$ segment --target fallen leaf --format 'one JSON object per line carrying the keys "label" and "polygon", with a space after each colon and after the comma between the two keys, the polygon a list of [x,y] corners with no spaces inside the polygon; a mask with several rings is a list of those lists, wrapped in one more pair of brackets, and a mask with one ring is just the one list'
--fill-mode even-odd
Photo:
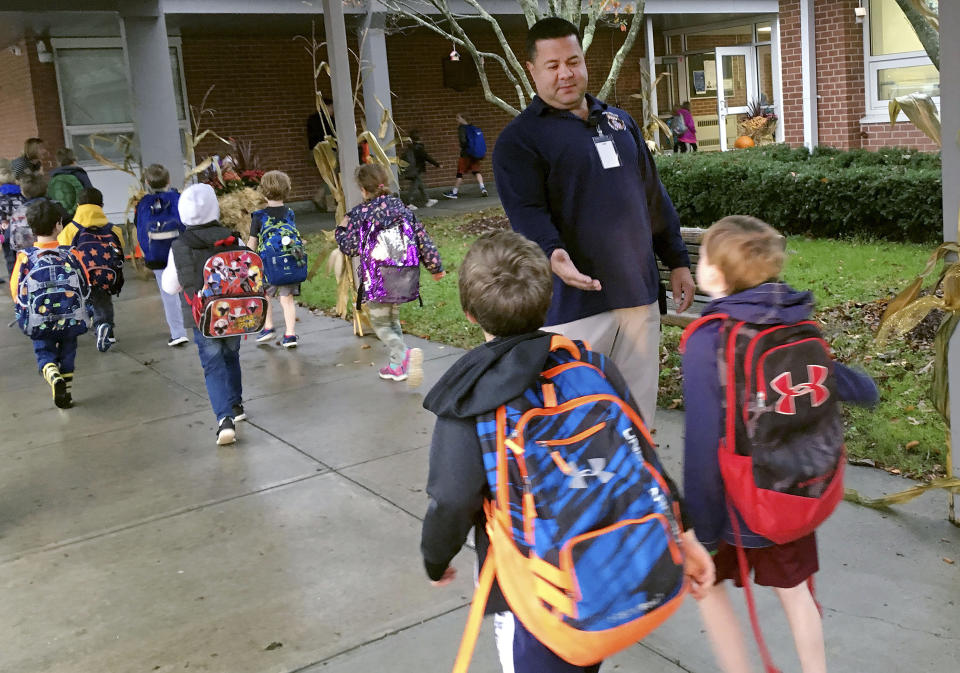
{"label": "fallen leaf", "polygon": [[913,405],[907,405],[904,409],[904,411],[909,412],[915,411],[917,407]]}
{"label": "fallen leaf", "polygon": [[874,460],[867,458],[856,458],[848,461],[852,465],[861,466],[876,467],[876,464]]}
{"label": "fallen leaf", "polygon": [[912,417],[907,416],[907,421],[912,425],[921,425],[923,421],[920,421],[913,417]]}
{"label": "fallen leaf", "polygon": [[887,471],[890,472],[888,473],[895,475],[899,475],[901,474],[901,470],[897,468],[893,468]]}
{"label": "fallen leaf", "polygon": [[363,344],[361,347],[361,349],[370,349],[373,347],[369,344]]}
{"label": "fallen leaf", "polygon": [[955,562],[954,560],[944,556],[942,560],[946,563],[947,563],[954,566]]}
{"label": "fallen leaf", "polygon": [[918,447],[920,443],[918,440],[913,440],[909,442],[908,442],[905,447],[907,451],[913,450],[914,449]]}
{"label": "fallen leaf", "polygon": [[275,642],[272,642],[263,649],[266,651],[272,651],[280,648],[283,647],[283,644],[279,642],[273,641]]}

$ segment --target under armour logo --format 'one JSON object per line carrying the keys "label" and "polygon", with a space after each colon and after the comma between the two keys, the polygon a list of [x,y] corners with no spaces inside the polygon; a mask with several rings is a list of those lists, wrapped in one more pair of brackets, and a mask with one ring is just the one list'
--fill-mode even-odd
{"label": "under armour logo", "polygon": [[771,381],[770,387],[782,395],[775,405],[775,412],[786,415],[796,415],[796,406],[794,398],[809,394],[811,398],[811,405],[816,408],[826,402],[830,395],[829,391],[823,384],[828,374],[828,369],[820,365],[807,365],[808,381],[794,386],[792,382],[792,376],[790,372],[785,372],[779,375]]}
{"label": "under armour logo", "polygon": [[607,460],[602,458],[591,458],[587,460],[590,467],[582,470],[578,469],[575,462],[569,462],[571,480],[568,488],[579,489],[587,488],[586,477],[596,477],[604,484],[614,477],[614,473],[605,470]]}

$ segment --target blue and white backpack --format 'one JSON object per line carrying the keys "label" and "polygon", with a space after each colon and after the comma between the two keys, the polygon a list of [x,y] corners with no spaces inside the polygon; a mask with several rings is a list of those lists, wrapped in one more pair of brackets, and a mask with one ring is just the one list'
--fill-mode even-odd
{"label": "blue and white backpack", "polygon": [[[679,607],[685,592],[678,509],[656,455],[651,437],[637,410],[617,392],[605,375],[606,360],[580,343],[556,335],[538,381],[518,397],[499,407],[494,414],[477,417],[477,429],[492,498],[486,507],[490,545],[470,614],[481,615],[494,577],[512,611],[530,633],[564,660],[579,666],[589,666],[645,637]],[[479,619],[469,621],[454,671],[465,671],[476,636]]]}
{"label": "blue and white backpack", "polygon": [[28,258],[21,267],[15,310],[18,324],[27,336],[33,339],[53,339],[80,335],[87,331],[87,313],[86,300],[89,294],[89,286],[80,262],[65,245],[50,249],[30,248],[24,251]]}
{"label": "blue and white backpack", "polygon": [[277,219],[270,216],[265,209],[252,213],[252,220],[260,222],[258,252],[263,262],[264,275],[268,284],[274,286],[299,284],[306,280],[309,271],[307,255],[302,239],[296,227],[294,210],[287,208],[283,219]]}
{"label": "blue and white backpack", "polygon": [[137,204],[135,216],[138,244],[143,253],[146,266],[150,269],[163,269],[167,264],[170,246],[183,232],[185,228],[180,219],[178,211],[179,193],[175,190],[146,195]]}

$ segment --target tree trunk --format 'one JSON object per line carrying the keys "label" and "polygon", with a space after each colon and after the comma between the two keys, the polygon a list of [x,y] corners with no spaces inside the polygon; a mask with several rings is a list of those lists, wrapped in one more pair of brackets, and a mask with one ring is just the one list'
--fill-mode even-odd
{"label": "tree trunk", "polygon": [[926,52],[936,68],[940,71],[940,39],[938,31],[925,16],[923,12],[910,0],[895,0],[906,16],[917,35]]}

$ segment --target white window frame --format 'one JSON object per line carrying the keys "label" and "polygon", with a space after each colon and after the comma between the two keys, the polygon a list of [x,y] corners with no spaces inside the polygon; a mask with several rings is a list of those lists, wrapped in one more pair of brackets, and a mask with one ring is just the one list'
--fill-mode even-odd
{"label": "white window frame", "polygon": [[[870,30],[871,13],[868,11],[863,23],[863,36],[865,91],[865,116],[861,119],[861,123],[876,123],[889,122],[889,105],[890,99],[880,99],[878,92],[877,75],[880,70],[891,68],[934,65],[924,50],[875,56],[871,55]],[[909,120],[902,111],[898,116],[897,121],[902,123]],[[939,111],[940,107],[940,97],[936,96],[933,100]]]}
{"label": "white window frame", "polygon": [[[79,152],[73,141],[74,135],[135,133],[135,122],[108,124],[84,125],[68,125],[66,117],[59,60],[57,53],[59,49],[123,49],[122,38],[115,38],[55,38],[51,40],[57,83],[65,145],[76,151],[78,164],[88,167],[99,167],[100,163],[93,159],[86,157],[86,153]],[[187,134],[191,133],[190,113],[183,61],[182,38],[170,36],[168,40],[170,47],[175,49],[178,64],[179,80],[176,84],[180,87],[184,109],[184,119],[177,121],[182,133]],[[129,71],[127,77],[130,82]]]}

